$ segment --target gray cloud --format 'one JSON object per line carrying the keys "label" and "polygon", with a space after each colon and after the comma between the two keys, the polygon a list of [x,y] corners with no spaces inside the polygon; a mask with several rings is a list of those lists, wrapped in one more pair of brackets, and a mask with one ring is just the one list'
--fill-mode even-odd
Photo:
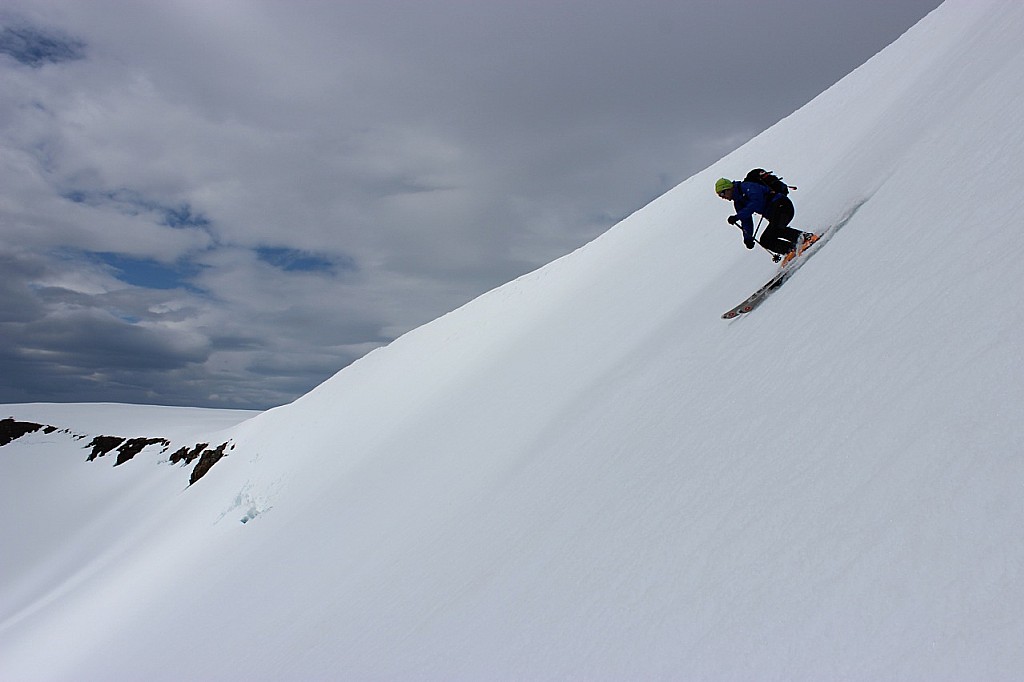
{"label": "gray cloud", "polygon": [[58,31],[45,29],[29,25],[19,25],[16,23],[0,28],[0,53],[11,57],[19,63],[33,67],[40,67],[44,65],[85,59],[85,44],[81,41],[67,36]]}
{"label": "gray cloud", "polygon": [[120,0],[8,0],[0,19],[0,71],[6,83],[0,106],[0,231],[2,238],[0,400],[106,400],[261,408],[290,400],[379,344],[580,245],[810,99],[887,44],[937,4],[936,0],[851,3],[810,0],[691,2],[647,0],[628,2],[340,2],[142,3]]}

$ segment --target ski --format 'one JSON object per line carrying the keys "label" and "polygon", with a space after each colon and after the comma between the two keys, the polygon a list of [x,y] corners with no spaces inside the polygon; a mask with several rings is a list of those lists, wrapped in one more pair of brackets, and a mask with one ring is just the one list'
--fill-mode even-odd
{"label": "ski", "polygon": [[740,304],[722,313],[722,319],[730,319],[749,312],[763,303],[775,291],[791,278],[795,272],[829,240],[841,229],[846,225],[868,200],[863,199],[851,207],[838,222],[823,229],[817,240],[802,253],[791,261],[780,267],[773,277],[765,285],[749,296]]}
{"label": "ski", "polygon": [[762,303],[774,289],[781,287],[784,282],[792,273],[788,269],[778,273],[770,280],[741,303],[723,314],[722,319],[732,319],[742,314],[749,313]]}
{"label": "ski", "polygon": [[722,319],[732,319],[742,314],[749,313],[766,300],[770,295],[784,284],[807,260],[811,256],[820,249],[823,244],[828,241],[839,227],[835,226],[828,228],[819,234],[819,238],[788,263],[782,266],[776,275],[743,302],[722,315]]}
{"label": "ski", "polygon": [[722,319],[733,319],[742,314],[749,313],[764,302],[770,295],[784,284],[801,266],[842,228],[849,222],[866,201],[865,199],[852,206],[838,222],[822,231],[818,239],[791,261],[780,268],[778,272],[766,283],[741,303],[723,314]]}
{"label": "ski", "polygon": [[819,234],[819,238],[792,260],[780,267],[779,271],[766,283],[741,303],[723,314],[722,319],[732,319],[742,314],[749,313],[761,304],[776,290],[782,286],[811,255],[820,249],[845,222],[828,228]]}

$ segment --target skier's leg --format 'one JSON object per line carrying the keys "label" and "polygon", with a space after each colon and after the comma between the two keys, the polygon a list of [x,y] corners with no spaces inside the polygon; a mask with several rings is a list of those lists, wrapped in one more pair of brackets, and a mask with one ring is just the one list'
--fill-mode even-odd
{"label": "skier's leg", "polygon": [[770,251],[779,254],[784,254],[793,250],[801,233],[794,229],[787,227],[781,227],[774,223],[769,223],[759,239],[760,244]]}
{"label": "skier's leg", "polygon": [[777,254],[785,253],[786,249],[781,245],[775,237],[771,224],[770,223],[761,234],[757,240],[761,246],[770,251]]}
{"label": "skier's leg", "polygon": [[775,253],[784,254],[793,250],[801,234],[799,230],[789,227],[789,224],[793,218],[795,213],[792,202],[786,196],[777,201],[772,211],[769,215],[769,223],[758,241],[767,249]]}

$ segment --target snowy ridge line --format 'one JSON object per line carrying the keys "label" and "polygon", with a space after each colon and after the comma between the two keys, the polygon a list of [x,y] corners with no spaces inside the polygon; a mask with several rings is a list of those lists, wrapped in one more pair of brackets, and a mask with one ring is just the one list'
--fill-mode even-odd
{"label": "snowy ridge line", "polygon": [[[121,436],[96,435],[84,448],[91,450],[85,461],[93,461],[116,450],[117,456],[113,466],[119,466],[129,461],[148,447],[161,444],[160,454],[166,453],[172,445],[171,441],[162,437],[139,437],[129,438]],[[211,450],[208,443],[200,443],[180,448],[170,455],[168,462],[173,465],[182,462],[189,464],[198,460],[190,476],[190,485],[202,478],[225,454],[226,450],[234,448],[234,443],[230,439]],[[85,434],[77,434],[66,428],[26,421],[19,421],[11,417],[0,420],[0,448],[24,436],[41,431],[47,435],[55,433],[66,434],[73,440],[80,441],[90,437]]]}

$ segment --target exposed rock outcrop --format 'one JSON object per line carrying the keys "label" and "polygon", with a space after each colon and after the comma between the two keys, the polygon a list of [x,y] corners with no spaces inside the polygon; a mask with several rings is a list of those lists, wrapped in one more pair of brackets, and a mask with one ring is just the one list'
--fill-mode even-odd
{"label": "exposed rock outcrop", "polygon": [[225,442],[213,450],[207,450],[200,456],[199,460],[194,468],[190,478],[190,485],[192,485],[206,474],[214,464],[224,456],[226,448],[230,442]]}
{"label": "exposed rock outcrop", "polygon": [[200,443],[191,448],[187,447],[182,447],[171,455],[169,459],[171,463],[185,462],[187,465],[200,456],[204,450],[208,447],[208,443]]}
{"label": "exposed rock outcrop", "polygon": [[87,461],[92,461],[107,454],[126,440],[125,438],[113,436],[101,436],[96,436],[86,447],[92,448],[91,454],[87,457]]}
{"label": "exposed rock outcrop", "polygon": [[0,446],[4,446],[28,433],[31,433],[42,429],[44,425],[30,422],[25,422],[17,421],[12,418],[7,418],[0,421]]}
{"label": "exposed rock outcrop", "polygon": [[[86,447],[91,450],[86,461],[93,461],[110,453],[116,449],[118,454],[114,466],[118,466],[129,461],[147,447],[153,445],[163,445],[161,452],[165,452],[172,445],[168,439],[159,437],[149,438],[140,437],[130,439],[118,436],[101,435],[93,437]],[[174,452],[169,459],[169,463],[176,464],[182,462],[189,464],[198,459],[190,477],[190,486],[201,478],[211,469],[211,467],[225,455],[227,449],[235,447],[230,441],[226,441],[214,449],[208,449],[209,443],[199,443],[193,446],[185,446]],[[0,420],[0,448],[27,434],[42,430],[48,434],[58,431],[58,427],[31,422],[15,420],[13,417]],[[80,440],[88,437],[65,430],[61,431],[70,434],[73,439]]]}
{"label": "exposed rock outcrop", "polygon": [[162,438],[135,438],[125,441],[118,449],[118,456],[114,466],[120,465],[128,461],[140,452],[146,447],[150,445],[162,444],[164,452],[170,445],[169,440]]}

